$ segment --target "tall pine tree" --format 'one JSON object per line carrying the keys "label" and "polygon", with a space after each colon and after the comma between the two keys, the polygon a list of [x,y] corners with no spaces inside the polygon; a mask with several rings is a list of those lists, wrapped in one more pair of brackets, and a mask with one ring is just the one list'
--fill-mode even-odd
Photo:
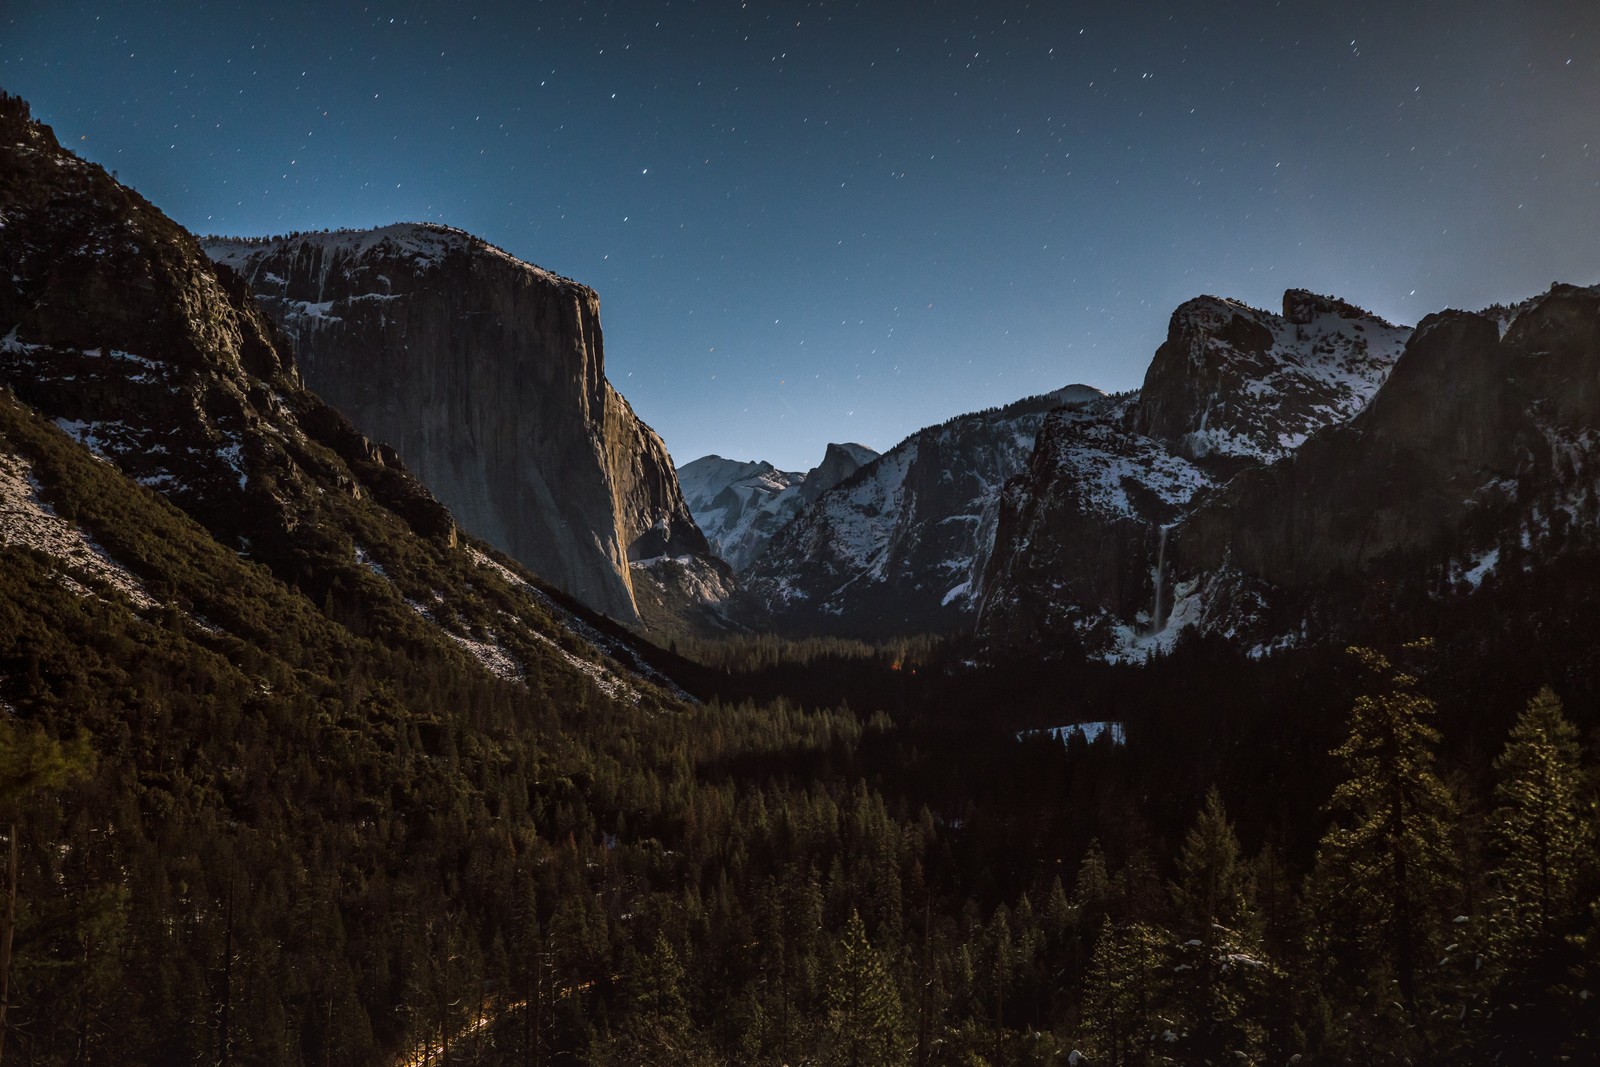
{"label": "tall pine tree", "polygon": [[1182,1027],[1182,1046],[1174,1051],[1182,1061],[1196,1063],[1259,1062],[1266,1038],[1264,989],[1276,972],[1263,957],[1257,921],[1248,900],[1248,870],[1239,860],[1239,844],[1214,786],[1186,837],[1177,861],[1178,877],[1171,890],[1175,914],[1179,978],[1173,983],[1172,1000]]}
{"label": "tall pine tree", "polygon": [[1496,870],[1499,893],[1495,901],[1494,941],[1498,954],[1524,961],[1542,953],[1561,940],[1579,909],[1578,884],[1581,862],[1593,847],[1593,828],[1584,810],[1578,733],[1565,717],[1560,699],[1546,686],[1533,698],[1512,729],[1506,748],[1494,763],[1498,778],[1494,791],[1493,830],[1500,858]]}
{"label": "tall pine tree", "polygon": [[1500,1056],[1511,1062],[1554,1062],[1575,1037],[1573,1023],[1583,1006],[1573,980],[1582,916],[1580,881],[1584,861],[1594,853],[1594,826],[1585,808],[1578,732],[1566,718],[1559,698],[1546,686],[1532,700],[1512,728],[1506,747],[1495,762],[1496,779],[1492,820],[1498,861],[1495,870],[1497,893],[1490,905],[1489,946],[1499,978],[1491,1024]]}
{"label": "tall pine tree", "polygon": [[1093,1063],[1114,1066],[1146,1062],[1154,1043],[1158,976],[1161,967],[1164,932],[1140,921],[1117,924],[1107,917],[1102,924],[1085,977],[1082,1004],[1082,1025],[1085,1045]]}
{"label": "tall pine tree", "polygon": [[[1335,941],[1344,941],[1359,972],[1353,978],[1379,1005],[1392,997],[1384,988],[1391,983],[1405,1010],[1407,1026],[1416,1033],[1420,1021],[1426,968],[1438,957],[1439,939],[1455,895],[1455,859],[1450,844],[1454,810],[1451,794],[1434,769],[1434,747],[1441,738],[1430,722],[1437,707],[1417,689],[1417,678],[1393,667],[1385,657],[1367,648],[1350,651],[1367,670],[1385,680],[1378,695],[1360,695],[1353,706],[1349,737],[1332,752],[1345,764],[1347,776],[1335,789],[1330,806],[1336,821],[1323,837],[1317,855],[1316,885],[1329,909],[1343,912],[1350,928],[1334,931]],[[1427,642],[1407,647],[1422,650]]]}
{"label": "tall pine tree", "polygon": [[852,911],[839,946],[834,971],[828,984],[826,1023],[822,1061],[832,1067],[871,1067],[903,1064],[907,1050],[901,1038],[902,1008],[899,994],[878,952],[870,945],[859,913]]}

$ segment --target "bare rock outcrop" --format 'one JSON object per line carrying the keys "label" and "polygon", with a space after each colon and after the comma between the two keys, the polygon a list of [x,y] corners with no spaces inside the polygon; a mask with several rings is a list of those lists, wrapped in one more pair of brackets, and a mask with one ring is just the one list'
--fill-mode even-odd
{"label": "bare rock outcrop", "polygon": [[606,380],[598,295],[590,288],[526,263],[459,230],[429,224],[400,224],[373,230],[302,234],[270,239],[208,239],[207,253],[242,276],[290,340],[308,384],[370,436],[387,441],[468,529],[595,609],[631,624],[640,621],[630,562],[653,557],[706,554],[707,545],[683,501],[666,448]]}

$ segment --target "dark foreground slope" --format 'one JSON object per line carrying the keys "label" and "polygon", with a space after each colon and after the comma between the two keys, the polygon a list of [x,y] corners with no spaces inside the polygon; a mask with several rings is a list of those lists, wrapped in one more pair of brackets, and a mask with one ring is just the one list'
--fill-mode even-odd
{"label": "dark foreground slope", "polygon": [[[63,150],[17,99],[0,98],[0,382],[0,745],[5,813],[20,835],[19,914],[5,1042],[38,1062],[386,1062],[443,1021],[422,1006],[442,936],[481,974],[488,945],[511,943],[513,911],[535,883],[528,872],[555,841],[584,830],[570,799],[591,758],[561,739],[575,722],[599,731],[679,704],[682,695],[622,641],[468,537],[395,459],[306,391],[248,292],[217,274],[191,237],[133,192]],[[72,775],[33,775],[17,761],[77,735]]]}

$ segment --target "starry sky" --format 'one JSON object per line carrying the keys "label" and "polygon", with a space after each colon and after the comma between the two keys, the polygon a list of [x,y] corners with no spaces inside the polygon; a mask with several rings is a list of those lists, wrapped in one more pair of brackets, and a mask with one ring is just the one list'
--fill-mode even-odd
{"label": "starry sky", "polygon": [[601,293],[609,375],[681,463],[710,452],[806,470],[833,439],[885,449],[924,424],[1076,382],[1117,390],[1137,387],[1177,303],[1204,292],[1274,309],[1289,286],[1335,294],[1406,324],[1433,310],[1521,299],[1557,281],[1600,282],[1600,5],[1586,0],[1239,0],[1216,2],[702,0],[410,3],[7,0],[0,8],[0,86],[26,97],[67,146],[112,170],[194,232],[246,235],[429,219],[458,226]]}

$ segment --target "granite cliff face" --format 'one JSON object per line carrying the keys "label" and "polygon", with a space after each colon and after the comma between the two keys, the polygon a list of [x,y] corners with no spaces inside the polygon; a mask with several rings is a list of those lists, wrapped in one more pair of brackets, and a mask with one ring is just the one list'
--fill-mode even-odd
{"label": "granite cliff face", "polygon": [[808,504],[813,503],[826,492],[841,484],[863,467],[879,458],[879,453],[863,445],[853,443],[828,443],[822,462],[807,473],[802,481],[799,496]]}
{"label": "granite cliff face", "polygon": [[[656,700],[673,690],[627,642],[463,535],[448,511],[406,470],[393,450],[362,435],[343,416],[306,388],[282,338],[237,275],[213,266],[197,239],[98,167],[67,153],[18,99],[0,93],[0,386],[0,545],[22,543],[45,555],[63,587],[79,596],[121,596],[132,609],[234,658],[254,643],[296,639],[308,610],[338,630],[344,653],[389,642],[385,663],[417,657],[475,676],[482,671],[544,691],[593,692],[628,701]],[[81,495],[66,513],[53,508],[61,493]],[[295,664],[306,680],[321,677],[316,664]],[[80,494],[87,481],[100,487],[88,501]]]}
{"label": "granite cliff face", "polygon": [[387,441],[465,525],[562,589],[602,612],[632,624],[640,621],[630,562],[658,556],[702,556],[709,551],[683,500],[666,448],[606,380],[598,295],[586,287],[528,264],[460,231],[427,224],[403,224],[367,231],[304,234],[268,240],[207,240],[207,253],[242,276],[290,340],[308,384],[371,436]]}
{"label": "granite cliff face", "polygon": [[1096,629],[1091,641],[1120,647],[1134,643],[1166,616],[1154,581],[1163,553],[1166,528],[1217,481],[1208,465],[1191,460],[1170,443],[1136,431],[1139,396],[1134,393],[1089,410],[1053,414],[1042,427],[1025,471],[1006,485],[999,508],[995,544],[978,621],[980,632],[997,644],[1025,647],[1078,639],[1086,628]]}
{"label": "granite cliff face", "polygon": [[1242,463],[1275,461],[1290,453],[1316,429],[1349,418],[1370,400],[1384,380],[1411,332],[1337,299],[1291,289],[1284,294],[1281,316],[1226,300],[1206,296],[1184,303],[1172,315],[1167,339],[1155,353],[1131,416],[1133,430],[1165,442],[1190,458],[1232,459]]}
{"label": "granite cliff face", "polygon": [[1365,411],[1346,425],[1309,442],[1293,462],[1239,477],[1173,532],[1173,567],[1180,573],[1205,574],[1226,566],[1271,589],[1293,590],[1363,573],[1390,560],[1414,559],[1477,583],[1509,552],[1524,552],[1595,529],[1600,520],[1600,487],[1594,452],[1600,445],[1600,288],[1557,286],[1528,305],[1506,328],[1484,315],[1449,310],[1424,319],[1388,381]]}

